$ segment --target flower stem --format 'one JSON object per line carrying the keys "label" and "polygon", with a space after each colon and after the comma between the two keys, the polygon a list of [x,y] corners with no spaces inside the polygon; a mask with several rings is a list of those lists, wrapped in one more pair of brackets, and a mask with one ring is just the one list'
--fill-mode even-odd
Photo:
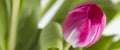
{"label": "flower stem", "polygon": [[12,10],[12,14],[11,21],[10,30],[8,42],[8,50],[16,50],[14,49],[15,47],[16,42],[15,44],[16,39],[17,27],[18,21],[18,17],[20,5],[20,0],[13,0],[13,4],[12,7],[13,5]]}
{"label": "flower stem", "polygon": [[68,49],[72,46],[71,45],[65,42],[64,49],[62,50],[70,50]]}

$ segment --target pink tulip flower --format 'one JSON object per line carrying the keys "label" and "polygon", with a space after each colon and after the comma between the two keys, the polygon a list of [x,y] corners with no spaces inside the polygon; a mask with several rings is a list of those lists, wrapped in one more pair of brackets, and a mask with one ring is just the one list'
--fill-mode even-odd
{"label": "pink tulip flower", "polygon": [[64,38],[65,40],[75,48],[78,47],[83,47],[85,48],[90,46],[94,44],[99,40],[101,36],[103,31],[106,24],[106,18],[105,14],[96,4],[92,3],[86,3],[81,5],[77,7],[76,7],[69,12],[64,22],[62,28],[63,26]]}

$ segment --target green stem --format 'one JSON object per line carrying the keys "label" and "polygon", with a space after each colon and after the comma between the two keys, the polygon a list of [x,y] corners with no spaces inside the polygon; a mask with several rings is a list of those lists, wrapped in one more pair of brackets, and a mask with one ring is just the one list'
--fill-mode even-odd
{"label": "green stem", "polygon": [[6,2],[7,13],[10,19],[11,13],[11,6],[12,8],[11,3],[12,0],[5,0]]}
{"label": "green stem", "polygon": [[83,50],[83,48],[76,48],[73,50]]}
{"label": "green stem", "polygon": [[14,50],[14,49],[16,42],[15,43],[16,39],[17,27],[18,21],[18,17],[20,5],[20,0],[13,0],[12,15],[11,20],[11,22],[10,29],[8,43],[8,50]]}
{"label": "green stem", "polygon": [[62,50],[70,50],[68,49],[72,46],[71,45],[65,42],[64,49]]}

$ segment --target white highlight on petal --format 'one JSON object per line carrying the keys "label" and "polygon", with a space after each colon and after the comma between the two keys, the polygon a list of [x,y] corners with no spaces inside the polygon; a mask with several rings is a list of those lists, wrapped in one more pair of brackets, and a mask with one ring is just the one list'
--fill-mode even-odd
{"label": "white highlight on petal", "polygon": [[74,12],[76,12],[79,11],[77,12],[82,11],[82,8],[85,8],[83,7],[81,8],[78,8],[70,11],[72,12],[68,13],[71,14]]}
{"label": "white highlight on petal", "polygon": [[74,47],[78,47],[77,45],[79,34],[80,36],[80,32],[76,30],[78,29],[74,29],[67,38],[66,41]]}

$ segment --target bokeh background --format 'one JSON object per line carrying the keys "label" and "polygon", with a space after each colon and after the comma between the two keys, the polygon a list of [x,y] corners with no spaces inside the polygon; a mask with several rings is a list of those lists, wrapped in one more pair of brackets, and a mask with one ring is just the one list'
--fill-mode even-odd
{"label": "bokeh background", "polygon": [[[66,47],[67,49],[68,50],[120,50],[120,0],[0,0],[0,50],[64,50]],[[84,3],[86,3],[87,2],[92,2],[98,5],[103,10],[106,15],[107,19],[107,23],[104,31],[102,35],[102,36],[98,42],[91,46],[87,48],[76,48],[70,47],[72,46],[67,47],[67,42],[63,39],[62,24],[64,21],[69,11],[75,7]]]}

